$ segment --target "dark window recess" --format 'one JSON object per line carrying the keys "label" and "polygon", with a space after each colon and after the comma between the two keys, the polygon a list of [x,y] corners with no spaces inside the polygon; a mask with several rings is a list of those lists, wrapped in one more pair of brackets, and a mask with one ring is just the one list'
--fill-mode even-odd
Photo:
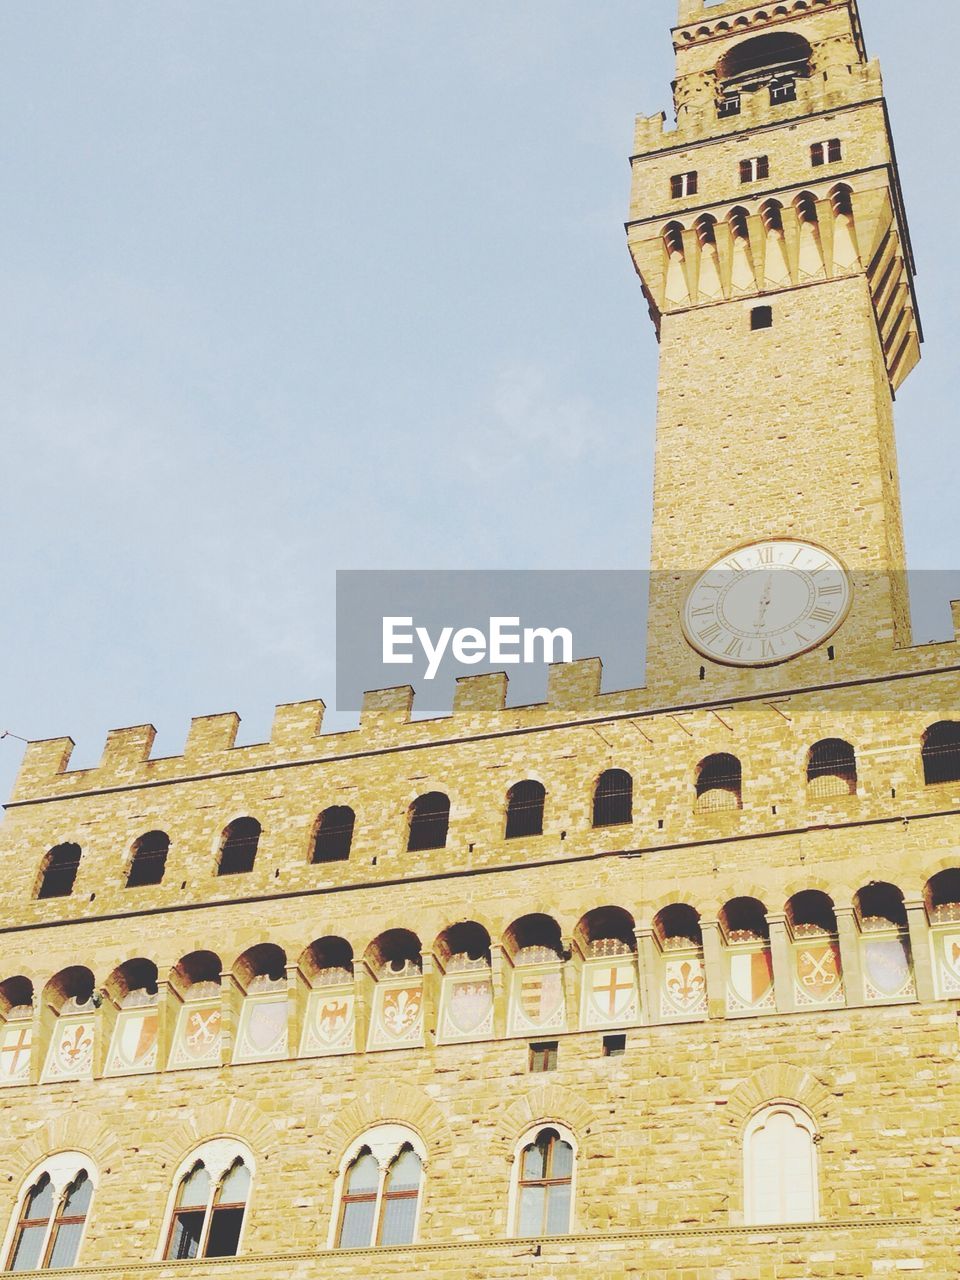
{"label": "dark window recess", "polygon": [[769,159],[766,155],[747,159],[740,160],[740,177],[741,183],[748,183],[769,178]]}
{"label": "dark window recess", "polygon": [[322,813],[318,820],[311,858],[313,864],[346,860],[350,854],[355,823],[355,813],[349,806],[331,806]]}
{"label": "dark window recess", "polygon": [[676,199],[697,194],[698,190],[698,171],[689,171],[671,176],[671,192],[672,198]]}
{"label": "dark window recess", "polygon": [[700,765],[696,785],[697,802],[696,806],[697,812],[705,812],[742,807],[742,774],[740,760],[726,752],[708,756]]}
{"label": "dark window recess", "polygon": [[411,805],[407,850],[412,851],[420,851],[445,847],[448,833],[450,801],[444,793],[432,792],[419,797]]}
{"label": "dark window recess", "polygon": [[769,92],[771,105],[778,105],[795,101],[797,97],[797,88],[795,79],[790,78],[771,83]]}
{"label": "dark window recess", "polygon": [[842,159],[842,144],[840,139],[832,139],[826,142],[819,142],[811,145],[811,162],[814,167],[819,167],[827,163],[836,163]]}
{"label": "dark window recess", "polygon": [[556,1070],[558,1058],[558,1042],[548,1042],[534,1043],[530,1045],[529,1072],[538,1073]]}
{"label": "dark window recess", "polygon": [[154,831],[141,836],[135,843],[127,880],[127,887],[139,887],[162,883],[170,840],[165,832]]}
{"label": "dark window recess", "polygon": [[624,770],[610,769],[601,774],[595,788],[593,804],[593,827],[602,827],[623,824],[632,822],[632,807],[633,785],[632,776]]}
{"label": "dark window recess", "polygon": [[960,722],[943,721],[931,726],[923,736],[922,749],[922,759],[925,785],[930,785],[960,780]]}
{"label": "dark window recess", "polygon": [[759,330],[771,328],[773,325],[773,311],[772,306],[766,305],[751,308],[751,330]]}
{"label": "dark window recess", "polygon": [[603,1036],[603,1057],[614,1057],[624,1055],[626,1050],[626,1034],[611,1034]]}
{"label": "dark window recess", "polygon": [[72,893],[79,865],[81,854],[80,846],[73,843],[64,843],[50,850],[44,862],[39,889],[36,896],[40,899],[68,896]]}
{"label": "dark window recess", "polygon": [[224,832],[218,869],[218,876],[246,873],[252,871],[255,861],[261,830],[259,822],[252,818],[240,818],[231,823]]}
{"label": "dark window recess", "polygon": [[741,113],[741,98],[739,94],[727,94],[718,101],[717,111],[719,118],[726,118],[736,116]]}
{"label": "dark window recess", "polygon": [[244,1206],[216,1206],[213,1210],[207,1247],[205,1251],[205,1257],[229,1257],[236,1256],[244,1214]]}
{"label": "dark window recess", "polygon": [[508,793],[506,818],[505,835],[508,839],[542,834],[545,796],[545,788],[539,782],[532,780],[525,780],[514,785]]}

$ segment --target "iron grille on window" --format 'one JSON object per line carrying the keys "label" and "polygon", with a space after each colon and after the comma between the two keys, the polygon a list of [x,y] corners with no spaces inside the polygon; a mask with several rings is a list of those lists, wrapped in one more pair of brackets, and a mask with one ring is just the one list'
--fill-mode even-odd
{"label": "iron grille on window", "polygon": [[517,784],[508,792],[505,837],[508,839],[542,834],[545,789],[539,782],[528,780]]}
{"label": "iron grille on window", "polygon": [[696,789],[697,795],[696,810],[701,813],[727,809],[737,809],[741,807],[741,792],[742,774],[740,762],[736,757],[725,753],[720,753],[706,759],[701,766],[697,779]]}
{"label": "iron grille on window", "polygon": [[595,789],[593,808],[593,827],[601,827],[628,823],[632,822],[632,805],[633,781],[630,774],[622,770],[615,769],[604,772],[599,778]]}
{"label": "iron grille on window", "polygon": [[72,893],[80,861],[81,851],[79,844],[67,843],[56,847],[48,853],[42,873],[41,883],[37,895],[41,899],[68,896]]}
{"label": "iron grille on window", "polygon": [[411,807],[407,851],[419,851],[445,847],[447,837],[449,820],[449,798],[441,793],[429,793],[418,798]]}
{"label": "iron grille on window", "polygon": [[922,758],[925,784],[930,785],[960,780],[960,722],[941,722],[931,727],[924,736],[922,751]]}
{"label": "iron grille on window", "polygon": [[350,853],[355,822],[355,812],[348,806],[332,806],[320,814],[311,859],[314,864],[319,863],[346,860]]}
{"label": "iron grille on window", "polygon": [[164,875],[166,858],[169,848],[169,838],[164,832],[152,831],[139,838],[135,845],[127,881],[127,887],[142,887],[161,883]]}
{"label": "iron grille on window", "polygon": [[855,794],[857,790],[857,770],[854,750],[850,744],[838,739],[827,739],[814,745],[810,751],[807,770],[808,793],[818,798],[826,798],[840,795]]}
{"label": "iron grille on window", "polygon": [[218,875],[240,874],[252,871],[254,865],[261,829],[259,822],[252,818],[240,818],[231,823],[225,831],[218,868]]}

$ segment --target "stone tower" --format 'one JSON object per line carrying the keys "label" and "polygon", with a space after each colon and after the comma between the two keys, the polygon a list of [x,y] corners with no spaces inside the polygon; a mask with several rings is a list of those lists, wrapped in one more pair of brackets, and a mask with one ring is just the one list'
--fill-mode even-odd
{"label": "stone tower", "polygon": [[[653,582],[647,683],[674,687],[700,666],[676,625],[689,577],[744,543],[794,538],[829,549],[854,575],[852,606],[831,647],[829,674],[819,648],[780,675],[792,682],[842,678],[876,656],[878,642],[905,644],[909,639],[902,530],[893,434],[892,396],[919,358],[920,333],[913,293],[913,262],[879,68],[866,54],[855,0],[821,0],[757,9],[734,1],[717,5],[688,0],[674,34],[676,127],[668,130],[662,117],[637,121],[628,243],[658,332],[661,350],[652,554]],[[707,665],[707,678],[713,688],[756,682]],[[740,640],[729,632],[717,637],[719,657],[735,656]],[[702,629],[717,625],[705,611]],[[828,612],[838,601],[821,598]]]}
{"label": "stone tower", "polygon": [[603,692],[599,659],[552,666],[543,703],[508,707],[502,672],[460,680],[449,716],[414,720],[410,687],[368,691],[356,730],[323,733],[321,700],[278,706],[268,742],[238,746],[235,713],[195,717],[180,755],[156,757],[151,724],[111,731],[96,767],[72,769],[69,737],[30,743],[0,831],[0,1269],[134,1280],[408,1280],[557,1280],[835,1280],[913,1274],[940,1280],[956,1276],[960,1169],[960,640],[910,647],[890,403],[919,353],[910,253],[877,66],[867,61],[854,0],[797,0],[766,6],[684,0],[677,30],[676,129],[659,117],[638,122],[629,241],[662,346],[648,685]]}

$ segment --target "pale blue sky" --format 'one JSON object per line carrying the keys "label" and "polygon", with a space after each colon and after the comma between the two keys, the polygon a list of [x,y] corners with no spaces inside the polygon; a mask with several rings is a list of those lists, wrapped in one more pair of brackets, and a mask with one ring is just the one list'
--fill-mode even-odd
{"label": "pale blue sky", "polygon": [[[158,754],[180,751],[190,715],[237,709],[244,742],[265,736],[276,701],[333,696],[333,572],[338,568],[633,568],[647,563],[656,347],[624,241],[633,114],[668,108],[674,0],[459,0],[83,1],[34,0],[0,10],[0,422],[3,434],[0,725],[26,737],[74,736],[76,764],[95,763],[107,728],[151,720],[159,729]],[[882,57],[918,262],[926,357],[899,398],[898,431],[911,564],[949,569],[958,563],[954,508],[957,297],[955,118],[959,96],[954,53],[960,18],[955,0],[861,0],[869,49]],[[0,792],[8,794],[20,744],[0,742]]]}

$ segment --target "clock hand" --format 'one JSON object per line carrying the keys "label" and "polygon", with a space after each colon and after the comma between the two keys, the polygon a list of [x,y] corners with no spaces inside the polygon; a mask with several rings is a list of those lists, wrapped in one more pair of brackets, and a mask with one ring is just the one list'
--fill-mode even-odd
{"label": "clock hand", "polygon": [[759,632],[763,625],[767,609],[771,601],[772,574],[768,573],[764,583],[763,590],[759,601],[757,619],[755,625],[755,629]]}

